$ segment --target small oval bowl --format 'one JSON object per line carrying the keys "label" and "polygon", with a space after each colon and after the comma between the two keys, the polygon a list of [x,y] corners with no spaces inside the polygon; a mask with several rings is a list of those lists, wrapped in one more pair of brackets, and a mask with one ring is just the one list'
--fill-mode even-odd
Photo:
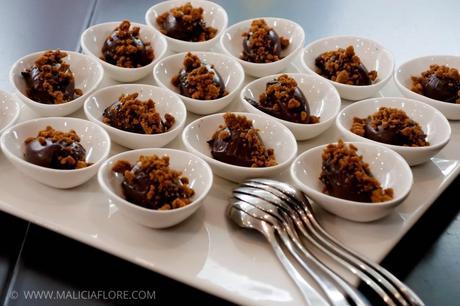
{"label": "small oval bowl", "polygon": [[[305,34],[303,29],[299,24],[287,19],[271,17],[260,17],[242,21],[231,26],[225,31],[221,38],[220,43],[224,52],[235,58],[243,67],[247,74],[257,77],[261,77],[275,74],[285,69],[301,50],[303,46],[305,38]],[[276,31],[278,35],[288,38],[290,43],[288,47],[281,52],[282,59],[271,63],[254,63],[240,59],[243,49],[243,40],[242,33],[243,33],[249,30],[251,22],[256,19],[264,19],[270,27],[271,27]]]}
{"label": "small oval bowl", "polygon": [[[0,138],[0,143],[3,151],[8,160],[22,173],[43,184],[56,188],[64,189],[76,187],[86,182],[96,174],[99,167],[109,154],[111,145],[110,138],[106,131],[99,126],[89,121],[77,118],[61,117],[50,117],[30,120],[15,125],[6,130]],[[24,141],[29,137],[37,135],[39,131],[45,129],[47,126],[51,126],[57,130],[64,131],[68,131],[74,129],[80,137],[82,146],[86,149],[87,154],[86,161],[93,164],[85,168],[70,170],[61,170],[42,167],[29,162],[24,159]]]}
{"label": "small oval bowl", "polygon": [[319,55],[325,52],[335,50],[339,48],[345,48],[351,44],[354,48],[356,53],[360,58],[365,67],[370,71],[377,70],[377,82],[371,85],[360,86],[344,84],[333,81],[323,77],[336,87],[339,93],[342,98],[354,101],[364,99],[373,96],[391,79],[394,68],[394,61],[392,53],[378,43],[372,40],[366,38],[350,36],[331,36],[314,41],[305,47],[301,56],[301,67],[308,73],[321,76],[316,71],[315,60]]}
{"label": "small oval bowl", "polygon": [[460,120],[460,104],[450,103],[429,98],[423,95],[414,92],[410,89],[412,84],[411,77],[414,76],[420,76],[422,72],[428,70],[430,65],[435,64],[443,65],[460,70],[460,56],[444,55],[433,55],[431,56],[426,56],[413,59],[402,64],[395,72],[395,83],[402,94],[408,98],[415,99],[430,105],[439,110],[448,120]]}
{"label": "small oval bowl", "polygon": [[0,90],[0,135],[8,128],[14,124],[17,120],[20,114],[20,107],[14,96],[4,91]]}
{"label": "small oval bowl", "polygon": [[[162,147],[172,141],[182,130],[186,120],[187,113],[184,105],[179,97],[162,88],[150,85],[138,84],[121,84],[102,88],[90,96],[85,103],[84,108],[85,113],[88,119],[97,124],[106,130],[114,142],[131,149],[148,148]],[[102,116],[105,109],[112,104],[117,101],[121,94],[129,94],[135,92],[139,93],[138,99],[144,101],[150,99],[154,101],[157,109],[163,119],[165,113],[169,113],[175,117],[176,121],[169,131],[159,134],[142,134],[124,131],[111,126],[102,122]]]}
{"label": "small oval bowl", "polygon": [[235,112],[235,114],[242,115],[253,121],[253,126],[259,130],[259,134],[266,147],[274,149],[276,159],[278,163],[276,166],[260,168],[256,168],[237,166],[225,163],[217,160],[212,157],[210,148],[207,142],[212,136],[220,125],[224,124],[223,113],[206,116],[196,120],[188,125],[184,130],[182,137],[183,143],[188,151],[197,155],[205,160],[211,167],[215,174],[231,181],[240,182],[250,178],[275,176],[288,167],[290,163],[296,155],[297,151],[297,144],[294,136],[290,130],[277,121],[269,117],[250,113],[241,113]]}
{"label": "small oval bowl", "polygon": [[158,33],[151,28],[143,24],[131,22],[131,26],[136,26],[140,27],[140,37],[145,42],[150,42],[154,52],[154,59],[152,62],[145,66],[137,68],[126,68],[117,66],[109,63],[101,59],[102,53],[102,48],[106,39],[121,22],[107,22],[91,26],[82,33],[80,40],[83,52],[99,62],[103,67],[108,76],[117,81],[122,82],[134,82],[148,75],[152,70],[154,66],[165,54],[167,50],[167,41]]}
{"label": "small oval bowl", "polygon": [[[199,0],[174,0],[170,1],[163,1],[149,8],[145,15],[146,24],[152,28],[167,40],[170,50],[174,52],[199,51],[204,51],[209,50],[218,43],[220,37],[228,24],[228,16],[224,8],[217,4],[211,1]],[[201,42],[190,42],[177,39],[168,36],[160,32],[160,28],[156,21],[157,17],[173,8],[186,4],[190,1],[193,7],[203,7],[203,17],[206,25],[216,28],[217,32],[216,36],[209,40]]]}
{"label": "small oval bowl", "polygon": [[278,121],[290,129],[297,140],[305,140],[313,138],[319,135],[328,129],[334,122],[334,120],[340,109],[341,103],[340,97],[335,87],[322,78],[315,76],[297,73],[286,73],[297,81],[298,86],[305,96],[309,104],[311,115],[320,116],[320,122],[315,124],[304,124],[296,123],[280,119],[270,115],[258,109],[245,100],[245,96],[258,102],[260,94],[264,92],[266,87],[266,83],[277,78],[280,75],[273,75],[258,79],[246,85],[241,91],[240,98],[245,109],[249,112],[268,116]]}
{"label": "small oval bowl", "polygon": [[[409,165],[414,166],[428,161],[435,155],[449,142],[451,135],[451,129],[448,121],[440,112],[431,106],[415,100],[399,97],[386,97],[384,98],[373,98],[357,102],[350,105],[345,108],[338,114],[336,122],[338,128],[345,140],[349,141],[366,142],[372,144],[385,146],[395,151],[405,158]],[[378,111],[379,108],[384,106],[404,110],[409,117],[419,123],[422,129],[427,135],[427,140],[431,145],[424,147],[409,147],[386,144],[371,140],[355,134],[350,131],[354,117],[364,118]]]}
{"label": "small oval bowl", "polygon": [[77,52],[69,51],[62,51],[68,54],[63,60],[69,64],[70,68],[74,75],[75,81],[75,88],[83,90],[83,95],[71,101],[60,104],[45,104],[37,102],[27,97],[26,90],[26,83],[21,73],[32,66],[37,59],[46,51],[40,51],[24,56],[15,63],[10,70],[9,75],[10,82],[15,91],[17,97],[36,113],[40,116],[45,117],[65,116],[75,112],[82,107],[84,102],[89,95],[98,87],[102,80],[104,75],[104,71],[100,63],[91,57]]}
{"label": "small oval bowl", "polygon": [[393,188],[394,192],[394,198],[390,201],[378,203],[366,203],[347,200],[328,195],[323,192],[323,184],[319,179],[321,171],[322,159],[322,152],[327,145],[318,146],[307,151],[298,156],[291,166],[291,175],[296,185],[310,198],[317,204],[324,209],[336,215],[349,220],[360,222],[370,222],[384,217],[392,212],[394,208],[401,204],[408,195],[411,189],[413,182],[413,176],[410,168],[406,161],[398,154],[391,149],[378,145],[368,143],[352,142],[358,149],[358,154],[363,155],[364,161],[368,163],[372,173],[380,182],[383,188]]}
{"label": "small oval bowl", "polygon": [[[190,153],[178,150],[161,148],[155,148],[151,149],[141,149],[124,152],[111,157],[100,167],[98,174],[98,180],[101,187],[104,192],[108,197],[110,202],[115,204],[125,216],[142,225],[152,228],[164,228],[173,226],[183,221],[194,213],[197,209],[201,207],[204,199],[212,187],[213,179],[213,174],[208,164],[200,158]],[[137,161],[141,155],[152,155],[154,154],[159,156],[166,155],[170,156],[170,167],[175,170],[181,171],[183,175],[189,178],[189,186],[194,189],[195,193],[193,198],[193,202],[184,207],[165,211],[148,209],[129,202],[125,199],[121,186],[122,178],[120,174],[113,173],[111,169],[118,160],[125,160],[133,164]]]}
{"label": "small oval bowl", "polygon": [[229,56],[222,54],[210,52],[193,52],[194,55],[198,56],[201,60],[213,65],[224,81],[228,94],[221,98],[213,100],[203,100],[193,99],[180,94],[180,90],[171,83],[171,79],[178,74],[183,67],[183,60],[186,53],[175,54],[164,58],[154,67],[153,73],[156,83],[160,86],[167,89],[172,92],[179,95],[184,102],[188,111],[196,114],[205,115],[217,112],[229,105],[237,95],[244,81],[245,76],[243,68],[236,60]]}

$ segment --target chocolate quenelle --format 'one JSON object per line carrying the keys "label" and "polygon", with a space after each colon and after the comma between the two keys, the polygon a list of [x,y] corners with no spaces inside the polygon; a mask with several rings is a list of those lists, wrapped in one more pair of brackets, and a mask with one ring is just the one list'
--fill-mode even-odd
{"label": "chocolate quenelle", "polygon": [[77,98],[83,94],[81,90],[75,88],[75,81],[73,73],[70,69],[70,65],[63,60],[68,54],[59,50],[47,51],[37,59],[32,67],[21,73],[26,82],[27,90],[27,96],[34,101],[45,104],[59,104],[71,101]]}
{"label": "chocolate quenelle", "polygon": [[252,126],[252,121],[243,116],[230,113],[225,113],[224,118],[225,124],[220,126],[208,142],[211,148],[211,153],[214,159],[233,165],[247,167],[269,167],[277,164],[275,157],[274,149],[266,148],[256,129]]}
{"label": "chocolate quenelle", "polygon": [[324,150],[322,154],[322,171],[319,178],[324,185],[324,193],[336,197],[348,200],[360,202],[382,202],[391,200],[393,197],[393,189],[383,189],[378,181],[371,172],[368,164],[363,161],[363,157],[357,154],[357,148],[352,145],[347,145],[341,140],[336,144],[329,144]]}
{"label": "chocolate quenelle", "polygon": [[277,118],[292,122],[305,124],[318,123],[320,118],[316,116],[311,115],[309,105],[307,100],[294,79],[285,74],[283,74],[276,79],[267,83],[266,86],[266,90],[260,94],[258,102],[252,99],[245,97],[245,100],[258,109]]}

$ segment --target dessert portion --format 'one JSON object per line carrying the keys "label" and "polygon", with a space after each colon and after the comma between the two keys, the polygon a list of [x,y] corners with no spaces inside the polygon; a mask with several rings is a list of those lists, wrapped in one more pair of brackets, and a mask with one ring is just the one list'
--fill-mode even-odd
{"label": "dessert portion", "polygon": [[136,26],[131,27],[131,23],[127,20],[123,20],[106,39],[102,48],[102,55],[101,59],[111,64],[125,68],[137,68],[145,66],[151,63],[154,58],[154,52],[150,42],[143,41],[140,36],[140,28]]}
{"label": "dessert portion", "polygon": [[393,188],[384,189],[382,188],[379,181],[374,177],[369,168],[369,165],[363,161],[363,157],[357,154],[357,148],[352,145],[345,145],[341,139],[337,144],[329,144],[324,150],[322,154],[322,171],[319,178],[325,187],[323,192],[332,196],[348,200],[360,202],[383,202],[393,199]]}
{"label": "dessert portion", "polygon": [[276,79],[267,83],[266,86],[265,92],[260,94],[258,102],[246,97],[245,100],[258,109],[268,114],[277,118],[292,122],[305,124],[318,123],[320,118],[316,116],[311,115],[307,99],[297,85],[296,80],[285,74],[283,74]]}
{"label": "dessert portion", "polygon": [[164,34],[175,39],[192,42],[199,42],[206,41],[215,37],[217,33],[217,29],[207,26],[203,16],[203,8],[199,7],[193,7],[190,2],[181,6],[173,8],[157,17],[156,21],[160,28],[160,31]]}
{"label": "dessert portion", "polygon": [[360,86],[365,85],[371,85],[377,78],[377,72],[373,70],[369,72],[365,66],[361,62],[360,58],[355,53],[353,46],[349,46],[345,49],[341,48],[337,50],[325,52],[318,56],[315,60],[315,65],[317,68],[317,73],[326,78],[339,83],[351,85],[356,85]]}
{"label": "dessert portion", "polygon": [[157,134],[166,132],[174,125],[175,119],[171,114],[167,113],[164,116],[164,120],[162,119],[160,114],[156,109],[155,102],[151,99],[144,101],[137,99],[139,93],[133,93],[128,95],[122,94],[116,102],[106,108],[103,113],[102,121],[107,124],[113,127],[124,131],[142,134]]}
{"label": "dessert portion", "polygon": [[29,137],[24,141],[25,147],[24,157],[27,161],[39,166],[56,169],[67,170],[78,169],[86,167],[90,165],[85,161],[86,157],[86,150],[80,143],[80,138],[74,130],[67,132],[58,131],[49,126],[47,126],[45,130],[40,131],[36,137]]}
{"label": "dessert portion", "polygon": [[138,161],[132,165],[128,161],[122,160],[116,162],[112,169],[112,171],[123,175],[123,180],[121,184],[124,195],[127,201],[148,209],[159,210],[169,210],[183,207],[191,203],[191,199],[195,193],[193,189],[189,187],[189,180],[179,171],[174,170],[169,167],[169,156],[165,156],[159,157],[155,155],[149,156],[141,156]]}
{"label": "dessert portion", "polygon": [[71,101],[77,98],[83,94],[81,90],[75,88],[75,81],[73,73],[70,69],[70,65],[63,60],[67,55],[67,53],[57,50],[49,50],[40,56],[35,62],[33,66],[21,73],[26,83],[26,93],[29,98],[37,102],[45,104],[59,104]]}
{"label": "dessert portion", "polygon": [[174,76],[171,81],[173,85],[179,88],[181,94],[190,98],[202,100],[211,100],[218,99],[228,94],[227,93],[223,79],[213,65],[203,62],[195,55],[189,52],[188,52],[184,58],[183,65],[184,67],[180,70],[178,75]]}
{"label": "dessert portion", "polygon": [[225,124],[220,126],[208,142],[211,148],[211,153],[213,158],[222,162],[238,166],[249,167],[269,167],[277,164],[275,157],[274,150],[270,148],[266,148],[258,133],[257,129],[252,126],[252,121],[243,116],[230,113],[225,113],[224,118]]}
{"label": "dessert portion", "polygon": [[421,76],[412,76],[412,86],[411,90],[417,93],[436,100],[452,103],[460,104],[460,75],[457,69],[448,67],[443,65],[437,65],[435,64],[430,66],[428,70],[421,73]]}
{"label": "dessert portion", "polygon": [[350,130],[354,133],[360,136],[383,143],[401,146],[418,147],[429,146],[429,142],[425,141],[427,136],[423,131],[419,124],[407,116],[407,114],[402,110],[394,108],[384,107],[380,107],[378,111],[366,118],[353,118],[353,122]]}
{"label": "dessert portion", "polygon": [[275,32],[273,28],[269,27],[264,19],[259,19],[257,20],[253,20],[249,29],[248,32],[244,32],[242,35],[244,37],[243,42],[243,50],[241,58],[246,61],[257,63],[269,63],[277,61],[281,59],[281,51],[287,48],[289,44],[289,40],[285,37],[281,37]]}

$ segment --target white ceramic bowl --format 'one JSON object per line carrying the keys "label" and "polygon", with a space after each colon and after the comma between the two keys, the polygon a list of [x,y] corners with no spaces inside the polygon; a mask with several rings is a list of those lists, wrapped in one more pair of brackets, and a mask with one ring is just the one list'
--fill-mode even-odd
{"label": "white ceramic bowl", "polygon": [[363,222],[373,221],[382,218],[387,215],[407,197],[414,181],[411,170],[409,166],[401,156],[392,150],[382,146],[368,143],[352,142],[358,149],[358,154],[362,155],[364,159],[369,165],[371,171],[381,184],[382,188],[393,188],[394,192],[394,198],[390,201],[378,203],[370,203],[358,202],[342,199],[322,193],[324,186],[319,179],[321,173],[322,157],[322,152],[327,145],[318,146],[307,151],[298,156],[291,166],[291,175],[296,185],[310,198],[317,204],[326,210],[340,217],[354,221]]}
{"label": "white ceramic bowl", "polygon": [[[221,98],[213,100],[202,100],[194,99],[181,95],[181,98],[184,102],[188,111],[198,114],[203,115],[211,114],[221,110],[231,103],[237,94],[242,85],[245,78],[243,68],[236,60],[229,56],[217,53],[209,52],[193,52],[193,54],[199,57],[203,61],[209,64],[212,64],[223,79],[228,94]],[[156,82],[159,86],[166,88],[172,92],[180,95],[180,90],[171,83],[171,79],[178,74],[183,67],[183,59],[187,53],[181,53],[166,57],[160,61],[154,68],[153,74]]]}
{"label": "white ceramic bowl", "polygon": [[431,56],[426,56],[413,59],[402,64],[395,72],[395,81],[399,89],[404,96],[424,102],[434,107],[444,114],[448,120],[460,120],[460,104],[450,103],[432,99],[414,92],[410,89],[412,84],[411,77],[414,76],[420,76],[422,72],[428,70],[430,65],[436,64],[443,65],[460,70],[460,56],[438,55]]}
{"label": "white ceramic bowl", "polygon": [[83,54],[71,51],[63,51],[68,54],[63,60],[70,65],[70,70],[73,72],[75,80],[75,88],[82,89],[83,95],[71,101],[60,104],[45,104],[34,101],[26,96],[26,82],[20,73],[30,68],[34,63],[45,51],[40,51],[28,55],[18,60],[12,67],[9,73],[10,82],[14,89],[17,97],[36,113],[41,116],[66,116],[76,111],[81,108],[86,98],[98,87],[102,80],[104,75],[104,71],[100,63],[93,58]]}
{"label": "white ceramic bowl", "polygon": [[[3,152],[9,161],[22,173],[43,184],[57,188],[71,188],[83,184],[95,175],[99,167],[109,154],[111,145],[109,136],[106,131],[99,126],[89,121],[77,118],[59,117],[44,118],[36,119],[20,123],[7,129],[1,137],[0,141]],[[73,128],[80,137],[82,146],[86,149],[86,161],[93,164],[84,168],[72,170],[61,170],[48,168],[36,165],[24,160],[24,142],[28,137],[37,136],[38,132],[46,128],[46,126],[52,126],[54,129],[67,132]]]}
{"label": "white ceramic bowl", "polygon": [[207,142],[212,136],[218,128],[218,126],[224,124],[223,113],[219,113],[200,118],[189,124],[184,130],[182,137],[183,143],[188,151],[197,155],[205,160],[211,167],[215,174],[232,181],[239,182],[249,178],[275,176],[288,167],[290,163],[296,155],[297,151],[297,144],[294,135],[283,125],[277,121],[269,117],[250,113],[234,113],[245,116],[253,122],[253,126],[259,130],[259,134],[266,147],[274,149],[275,157],[278,163],[276,166],[260,168],[256,168],[237,166],[225,163],[217,160],[212,157],[210,147]]}
{"label": "white ceramic bowl", "polygon": [[259,95],[264,92],[266,87],[266,83],[277,78],[280,75],[273,75],[258,79],[246,85],[241,92],[240,97],[243,105],[248,112],[260,114],[270,117],[280,122],[291,130],[297,140],[306,140],[318,136],[329,128],[333,123],[336,116],[340,109],[341,101],[338,93],[334,86],[322,78],[315,76],[297,73],[288,73],[286,74],[295,79],[299,88],[303,93],[307,100],[310,108],[311,115],[320,116],[320,122],[315,124],[305,124],[295,123],[274,117],[258,109],[245,100],[245,96],[259,102]]}
{"label": "white ceramic bowl", "polygon": [[[209,50],[218,43],[220,37],[227,26],[228,22],[228,17],[226,11],[219,5],[211,1],[199,0],[174,0],[170,1],[164,1],[157,4],[148,9],[145,16],[146,23],[161,35],[165,37],[168,42],[168,45],[171,51],[177,52],[196,51],[204,51]],[[209,40],[201,42],[190,42],[177,39],[165,35],[160,32],[160,28],[156,21],[156,18],[171,9],[188,3],[189,1],[193,7],[203,7],[203,18],[207,26],[208,26],[218,29],[215,37]]]}
{"label": "white ceramic bowl", "polygon": [[[372,144],[378,144],[389,148],[402,155],[411,166],[417,165],[425,162],[435,155],[449,142],[451,135],[451,129],[448,121],[438,110],[428,105],[418,101],[400,97],[387,97],[383,98],[373,98],[353,103],[342,110],[337,117],[336,123],[338,128],[345,140],[350,141],[366,142]],[[404,110],[409,117],[419,123],[422,129],[427,135],[427,140],[431,145],[424,147],[409,147],[386,144],[374,141],[355,134],[350,131],[354,117],[364,118],[378,111],[382,106],[396,108]]]}
{"label": "white ceramic bowl", "polygon": [[17,120],[20,114],[20,107],[14,96],[4,91],[0,90],[0,135],[9,127],[13,125]]}
{"label": "white ceramic bowl", "polygon": [[[124,152],[111,157],[101,167],[98,173],[98,180],[101,187],[108,197],[110,202],[118,206],[121,212],[134,221],[145,226],[153,228],[166,228],[177,224],[183,221],[194,213],[202,205],[205,198],[212,186],[213,180],[212,172],[208,164],[198,157],[188,152],[177,150],[160,148],[154,149],[143,149]],[[166,211],[147,209],[129,202],[124,198],[121,186],[122,178],[120,174],[113,173],[111,169],[118,160],[125,160],[133,164],[138,161],[140,155],[155,155],[159,156],[168,155],[170,158],[170,167],[175,170],[181,171],[183,175],[189,178],[189,186],[194,189],[195,194],[192,198],[193,202],[184,207],[179,208]]]}
{"label": "white ceramic bowl", "polygon": [[[180,98],[165,89],[150,85],[136,84],[121,84],[107,87],[99,90],[89,97],[85,103],[84,110],[87,117],[90,121],[94,122],[102,127],[109,133],[112,140],[121,145],[132,149],[162,147],[172,141],[182,131],[186,118],[186,109]],[[135,92],[139,93],[138,99],[143,101],[151,99],[155,102],[155,106],[163,119],[166,112],[174,116],[176,120],[171,129],[166,132],[158,134],[140,134],[121,130],[108,125],[102,122],[102,116],[105,109],[112,104],[117,101],[122,94],[130,94]]]}
{"label": "white ceramic bowl", "polygon": [[[295,22],[286,19],[271,17],[259,17],[237,23],[231,26],[225,31],[220,40],[221,46],[224,52],[236,58],[241,64],[247,74],[257,77],[261,77],[278,73],[287,67],[288,65],[300,51],[304,44],[305,34],[303,28]],[[242,60],[240,57],[243,50],[243,40],[242,33],[247,32],[249,29],[252,21],[257,19],[264,19],[269,26],[273,28],[280,37],[286,37],[290,42],[288,47],[281,52],[282,59],[271,63],[254,63]]]}
{"label": "white ceramic bowl", "polygon": [[140,37],[145,42],[150,42],[154,52],[154,59],[152,62],[145,66],[137,68],[126,68],[117,66],[109,63],[101,59],[102,53],[102,48],[106,39],[121,22],[108,22],[91,26],[83,32],[80,39],[83,52],[89,55],[100,63],[102,64],[107,75],[117,81],[124,82],[134,82],[146,76],[152,71],[153,67],[165,54],[167,50],[167,41],[158,33],[146,25],[132,22],[130,26],[136,26],[140,27]]}
{"label": "white ceramic bowl", "polygon": [[354,47],[355,52],[360,58],[363,64],[369,71],[376,70],[378,75],[376,82],[371,85],[361,86],[343,84],[326,79],[334,85],[342,98],[355,101],[368,98],[374,95],[391,79],[394,68],[394,60],[392,54],[381,45],[375,41],[365,38],[350,36],[333,36],[316,40],[305,47],[301,56],[301,64],[304,70],[308,73],[318,75],[316,72],[315,59],[321,54],[328,51],[336,50],[339,48],[345,48],[351,45]]}

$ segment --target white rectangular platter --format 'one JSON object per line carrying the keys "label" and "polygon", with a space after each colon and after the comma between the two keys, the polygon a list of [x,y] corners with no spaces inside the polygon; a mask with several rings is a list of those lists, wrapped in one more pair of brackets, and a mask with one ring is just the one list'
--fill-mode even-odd
{"label": "white rectangular platter", "polygon": [[[215,295],[239,304],[252,305],[300,305],[303,301],[294,284],[277,261],[270,247],[259,234],[238,228],[226,220],[225,211],[232,189],[237,185],[215,176],[215,183],[203,206],[192,217],[176,227],[163,230],[153,230],[139,225],[124,217],[114,205],[110,205],[98,185],[96,178],[77,188],[66,190],[58,190],[44,186],[17,172],[1,153],[0,155],[0,209],[4,211],[134,263]],[[327,230],[346,245],[366,255],[376,261],[381,261],[384,257],[460,172],[458,149],[460,145],[460,122],[452,122],[452,140],[431,162],[413,168],[414,186],[408,198],[388,218],[372,223],[352,223],[319,210],[321,222]],[[299,143],[299,153],[318,145],[337,141],[339,134],[335,126],[314,140]],[[390,82],[380,94],[384,96],[400,96],[394,84]],[[20,121],[36,117],[27,107],[23,106]],[[184,149],[179,136],[167,147]],[[226,110],[243,110],[236,99]],[[112,154],[127,150],[113,143]],[[291,182],[287,172],[279,174],[278,179]],[[140,81],[141,83],[154,84],[150,77]],[[198,117],[189,113],[187,123]],[[102,86],[113,84],[112,80],[104,80]],[[74,116],[84,117],[83,112],[79,111]],[[289,70],[296,70],[293,65]]]}

